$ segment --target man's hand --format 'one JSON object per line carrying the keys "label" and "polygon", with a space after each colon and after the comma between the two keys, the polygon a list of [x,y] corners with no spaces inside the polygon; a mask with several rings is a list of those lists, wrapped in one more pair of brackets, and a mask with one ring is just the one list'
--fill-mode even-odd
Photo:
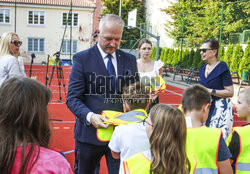
{"label": "man's hand", "polygon": [[159,95],[160,94],[155,93],[151,93],[150,96],[150,100],[149,104],[151,105]]}
{"label": "man's hand", "polygon": [[104,117],[98,114],[93,114],[90,119],[92,125],[96,128],[104,128],[104,129],[108,128],[108,125],[103,123],[103,121],[107,121],[108,120]]}

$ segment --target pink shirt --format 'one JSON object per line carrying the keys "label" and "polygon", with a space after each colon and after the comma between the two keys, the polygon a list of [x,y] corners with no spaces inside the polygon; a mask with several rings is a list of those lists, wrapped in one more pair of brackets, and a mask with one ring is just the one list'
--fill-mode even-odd
{"label": "pink shirt", "polygon": [[[71,169],[70,165],[66,159],[61,155],[59,153],[52,150],[46,148],[40,147],[40,153],[36,162],[32,168],[30,173],[39,174],[71,174],[73,173]],[[16,151],[15,161],[12,169],[11,174],[18,174],[20,169],[22,154],[22,146],[19,146]],[[27,155],[27,150],[26,153]]]}

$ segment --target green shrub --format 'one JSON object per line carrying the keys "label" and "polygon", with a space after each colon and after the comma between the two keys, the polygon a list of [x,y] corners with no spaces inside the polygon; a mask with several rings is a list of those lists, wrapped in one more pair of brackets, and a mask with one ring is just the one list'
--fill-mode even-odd
{"label": "green shrub", "polygon": [[219,60],[222,61],[224,61],[225,50],[224,45],[221,45],[220,50]]}
{"label": "green shrub", "polygon": [[164,58],[165,52],[166,49],[162,48],[161,50],[160,59],[163,63],[164,62]]}
{"label": "green shrub", "polygon": [[194,49],[192,48],[190,52],[189,57],[187,63],[187,68],[191,68],[193,62],[193,58],[195,53]]}
{"label": "green shrub", "polygon": [[241,62],[240,60],[239,70],[238,72],[240,75],[241,77],[241,73],[244,69],[244,71],[248,71],[249,74],[250,72],[249,73],[250,69],[250,37],[247,42],[247,47],[245,48],[244,55],[242,58]]}
{"label": "green shrub", "polygon": [[185,49],[184,53],[182,57],[182,66],[185,68],[187,68],[187,65],[190,51],[188,50],[190,49]]}
{"label": "green shrub", "polygon": [[180,63],[180,50],[178,49],[176,50],[175,50],[171,64],[171,65],[175,67],[176,66]]}
{"label": "green shrub", "polygon": [[175,50],[174,50],[172,47],[169,51],[167,58],[167,64],[169,64],[173,66],[171,63],[174,55]]}
{"label": "green shrub", "polygon": [[232,57],[234,49],[234,45],[231,44],[229,45],[228,46],[223,59],[224,61],[224,63],[225,61],[228,66],[229,68],[230,66]]}
{"label": "green shrub", "polygon": [[166,48],[164,54],[164,59],[163,60],[164,64],[167,64],[167,60],[168,54],[170,49],[168,48]]}
{"label": "green shrub", "polygon": [[150,57],[151,59],[156,60],[156,47],[153,47]]}
{"label": "green shrub", "polygon": [[236,44],[236,47],[233,52],[232,61],[230,65],[230,71],[233,72],[238,72],[239,68],[239,64],[242,58],[244,53],[241,45],[240,44]]}
{"label": "green shrub", "polygon": [[199,63],[201,59],[201,57],[199,49],[197,49],[194,53],[194,54],[193,60],[192,67],[196,67],[197,68]]}

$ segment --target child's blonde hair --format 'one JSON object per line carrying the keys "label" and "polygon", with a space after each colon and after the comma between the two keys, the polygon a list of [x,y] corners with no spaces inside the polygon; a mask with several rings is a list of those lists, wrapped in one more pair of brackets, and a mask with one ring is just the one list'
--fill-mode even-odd
{"label": "child's blonde hair", "polygon": [[240,94],[244,94],[243,97],[244,95],[244,99],[248,104],[249,106],[250,104],[250,87],[246,87],[248,88],[244,88],[241,92],[240,90]]}
{"label": "child's blonde hair", "polygon": [[173,173],[180,174],[188,174],[190,170],[190,163],[187,157],[186,150],[186,137],[187,131],[185,118],[182,113],[178,108],[169,105],[163,104],[158,104],[151,108],[150,114],[150,118],[153,126],[153,131],[150,137],[150,146],[152,158],[151,169],[151,173],[157,174],[168,173],[175,174]]}

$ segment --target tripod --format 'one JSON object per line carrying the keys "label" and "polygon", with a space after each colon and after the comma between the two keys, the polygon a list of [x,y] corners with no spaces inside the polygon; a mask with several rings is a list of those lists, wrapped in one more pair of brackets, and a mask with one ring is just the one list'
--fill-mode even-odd
{"label": "tripod", "polygon": [[31,54],[31,58],[30,71],[30,76],[31,78],[32,70],[33,59],[36,57],[34,53]]}
{"label": "tripod", "polygon": [[52,71],[49,83],[49,87],[50,89],[51,81],[52,83],[55,67],[56,69],[57,77],[58,81],[59,91],[59,99],[55,101],[57,101],[62,103],[66,103],[62,101],[61,90],[61,86],[62,84],[64,88],[65,98],[66,96],[65,84],[63,70],[61,66],[60,56],[60,52],[58,52],[54,54],[56,57],[55,61],[55,65],[52,67]]}
{"label": "tripod", "polygon": [[47,58],[46,70],[45,83],[45,84],[47,88],[47,83],[49,79],[48,70],[49,65],[48,67],[49,63],[49,60],[50,56],[49,54]]}

